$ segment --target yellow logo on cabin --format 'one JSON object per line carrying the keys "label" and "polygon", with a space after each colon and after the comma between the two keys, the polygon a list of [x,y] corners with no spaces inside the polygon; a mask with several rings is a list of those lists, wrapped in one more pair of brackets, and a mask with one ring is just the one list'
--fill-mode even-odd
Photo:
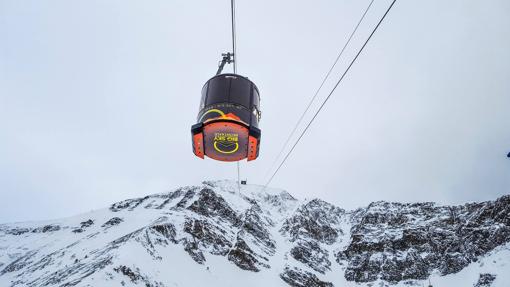
{"label": "yellow logo on cabin", "polygon": [[230,154],[234,153],[238,150],[239,146],[239,142],[238,144],[239,139],[239,135],[235,133],[215,133],[214,142],[214,146],[215,150],[221,153],[226,154]]}

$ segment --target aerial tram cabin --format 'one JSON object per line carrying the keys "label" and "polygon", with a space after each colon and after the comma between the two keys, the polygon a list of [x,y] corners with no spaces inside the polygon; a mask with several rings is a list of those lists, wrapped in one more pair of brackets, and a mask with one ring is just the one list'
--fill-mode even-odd
{"label": "aerial tram cabin", "polygon": [[207,156],[215,160],[228,162],[239,161],[245,158],[249,161],[254,160],[258,157],[260,144],[261,132],[258,126],[261,115],[260,108],[260,98],[258,89],[254,83],[246,77],[233,73],[220,74],[220,69],[218,74],[206,82],[202,89],[202,95],[196,124],[191,127],[193,152],[198,157],[203,158]]}

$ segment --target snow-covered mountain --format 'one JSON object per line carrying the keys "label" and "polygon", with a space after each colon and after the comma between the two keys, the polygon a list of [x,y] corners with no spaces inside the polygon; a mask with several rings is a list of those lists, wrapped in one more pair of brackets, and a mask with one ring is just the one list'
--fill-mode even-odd
{"label": "snow-covered mountain", "polygon": [[196,186],[180,188],[175,191],[117,202],[108,208],[66,219],[43,222],[32,222],[0,225],[0,286],[165,286],[208,287],[231,286],[301,286],[305,287],[342,286],[428,286],[430,280],[433,286],[510,286],[510,196],[504,196],[494,201],[453,206],[439,206],[432,203],[402,204],[398,203],[376,202],[354,211],[347,211],[321,200],[299,201],[285,191],[270,189],[262,190],[260,186],[243,186],[240,193],[235,183],[227,181],[215,181]]}

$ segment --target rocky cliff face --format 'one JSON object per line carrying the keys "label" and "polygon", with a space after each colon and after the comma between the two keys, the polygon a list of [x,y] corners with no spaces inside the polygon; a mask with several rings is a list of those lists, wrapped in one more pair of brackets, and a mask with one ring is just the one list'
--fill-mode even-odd
{"label": "rocky cliff face", "polygon": [[438,271],[442,275],[457,273],[483,255],[510,240],[510,227],[509,223],[510,215],[510,196],[505,196],[493,202],[447,207],[439,207],[430,203],[420,204],[400,204],[381,202],[371,204],[368,208],[356,211],[353,216],[354,222],[351,231],[351,240],[347,248],[336,254],[338,263],[347,260],[346,279],[359,282],[366,282],[373,281],[379,278],[389,282],[397,282],[410,279],[427,279],[433,271]]}
{"label": "rocky cliff face", "polygon": [[39,223],[0,224],[0,286],[278,286],[363,286],[412,285],[421,286],[431,278],[436,282],[449,282],[450,286],[508,286],[510,277],[510,250],[510,196],[505,196],[494,201],[454,206],[438,206],[432,203],[403,204],[399,203],[376,202],[355,211],[347,211],[319,199],[303,202],[299,201],[284,191],[273,190],[263,191],[258,186],[244,186],[240,194],[232,182],[205,182],[200,186],[181,188],[171,192],[118,202],[105,209],[63,220]]}

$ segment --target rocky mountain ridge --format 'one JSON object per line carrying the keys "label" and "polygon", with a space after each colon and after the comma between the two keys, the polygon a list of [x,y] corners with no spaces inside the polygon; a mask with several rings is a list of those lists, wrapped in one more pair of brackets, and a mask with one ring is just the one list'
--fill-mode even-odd
{"label": "rocky mountain ridge", "polygon": [[510,270],[510,196],[504,196],[494,201],[453,206],[441,206],[431,203],[404,204],[400,203],[375,202],[364,208],[348,211],[318,199],[302,202],[283,190],[263,190],[258,186],[243,186],[240,193],[235,183],[227,181],[215,181],[196,186],[180,188],[175,191],[126,200],[113,204],[108,208],[71,218],[39,223],[0,224],[0,286],[246,286],[421,286],[430,279],[435,282],[467,282],[468,286],[508,286]]}

